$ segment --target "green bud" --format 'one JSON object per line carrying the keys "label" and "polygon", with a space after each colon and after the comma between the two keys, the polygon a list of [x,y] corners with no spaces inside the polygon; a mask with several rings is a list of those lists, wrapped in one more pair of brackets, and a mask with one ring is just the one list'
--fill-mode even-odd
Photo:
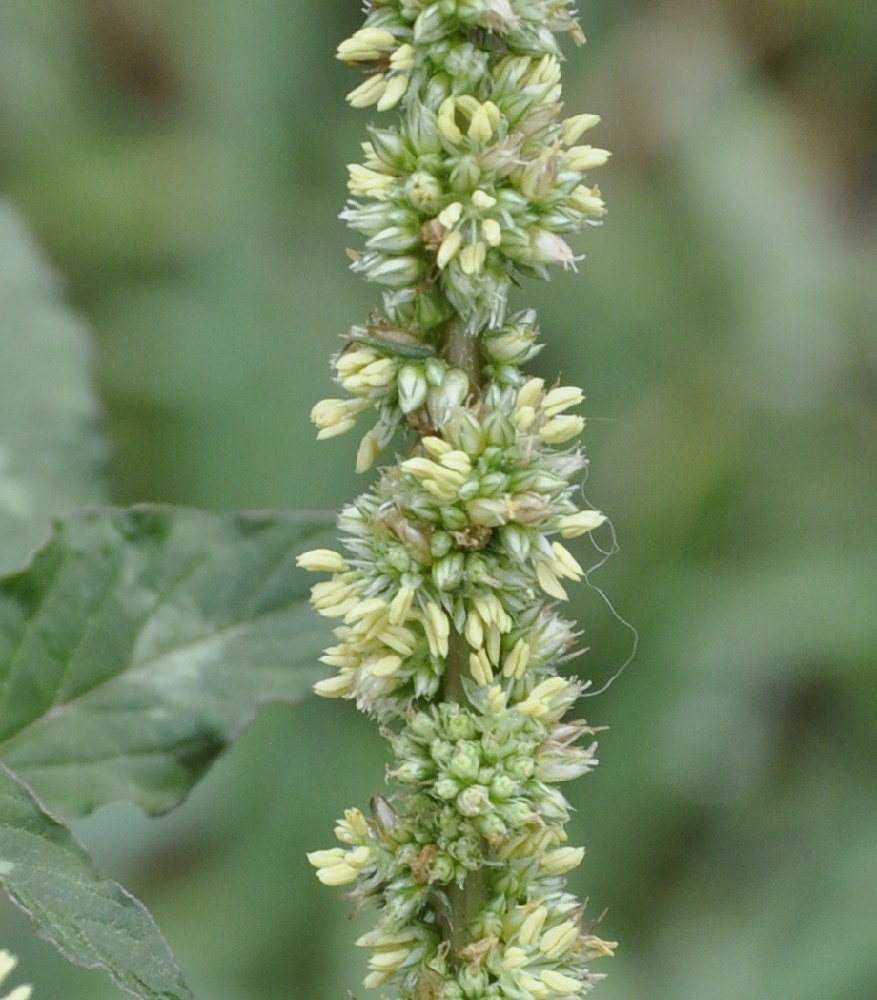
{"label": "green bud", "polygon": [[[451,858],[443,854],[439,854],[433,865],[433,881],[439,884],[446,884],[451,882],[455,876],[455,866]],[[443,1000],[449,996],[446,990],[442,994]]]}
{"label": "green bud", "polygon": [[[504,805],[500,810],[500,814],[511,829],[520,829],[533,820],[534,811],[533,806],[525,800],[518,800]],[[540,808],[539,812],[544,818],[544,814]]]}
{"label": "green bud", "polygon": [[425,402],[428,390],[428,385],[423,370],[423,366],[411,365],[401,366],[397,378],[397,387],[399,407],[406,416],[421,407]]}
{"label": "green bud", "polygon": [[460,784],[455,779],[448,777],[442,777],[433,784],[433,793],[439,798],[449,801],[453,800],[460,794],[461,788]]}
{"label": "green bud", "polygon": [[463,789],[456,798],[456,805],[462,816],[473,817],[485,812],[491,807],[490,796],[487,788],[479,784],[475,784]]}
{"label": "green bud", "polygon": [[408,256],[392,257],[383,257],[373,253],[366,253],[353,266],[354,270],[364,273],[367,280],[384,284],[392,288],[406,287],[419,281],[423,274],[425,267],[424,263],[420,258]]}
{"label": "green bud", "polygon": [[432,329],[441,323],[447,320],[450,314],[450,307],[437,288],[430,291],[423,291],[416,297],[415,308],[416,321],[422,330],[427,331]]}
{"label": "green bud", "polygon": [[468,580],[473,584],[484,584],[491,585],[494,581],[493,573],[494,569],[492,562],[479,553],[473,553],[467,556],[466,565],[466,575]]}
{"label": "green bud", "polygon": [[501,472],[495,471],[488,473],[480,478],[480,495],[485,497],[494,496],[505,491],[508,485],[508,476]]}
{"label": "green bud", "polygon": [[446,373],[440,385],[429,391],[427,399],[427,408],[436,426],[443,427],[450,417],[452,412],[464,403],[470,392],[470,386],[468,376],[462,371],[458,369],[450,369]]}
{"label": "green bud", "polygon": [[450,591],[456,589],[460,584],[463,578],[464,564],[464,555],[459,552],[454,552],[436,561],[432,567],[432,574],[436,587],[441,591]]}
{"label": "green bud", "polygon": [[[499,448],[507,448],[512,446],[516,440],[517,432],[505,413],[494,411],[486,416],[484,423],[484,432],[489,445]],[[508,482],[507,476],[505,477],[505,486]]]}
{"label": "green bud", "polygon": [[449,182],[452,190],[459,193],[470,192],[479,187],[481,176],[481,169],[477,158],[473,155],[459,156],[450,173]]}
{"label": "green bud", "polygon": [[478,776],[480,767],[480,760],[477,748],[471,744],[462,743],[458,745],[457,751],[451,759],[449,767],[453,776],[465,780],[472,780]]}
{"label": "green bud", "polygon": [[564,797],[557,789],[547,785],[542,785],[543,792],[538,807],[540,815],[550,822],[565,824],[569,819],[570,814],[569,805]]}
{"label": "green bud", "polygon": [[458,87],[464,88],[468,91],[477,90],[478,86],[488,73],[488,54],[468,42],[457,46],[450,52],[444,62],[445,69],[455,80]]}
{"label": "green bud", "polygon": [[[455,742],[463,740],[471,741],[477,737],[477,728],[469,712],[459,710],[455,712],[443,713],[444,728],[448,739]],[[459,707],[450,703],[455,709]]]}
{"label": "green bud", "polygon": [[530,554],[531,542],[528,531],[522,526],[514,523],[509,523],[502,528],[500,535],[503,546],[518,562],[522,563],[526,561]]}
{"label": "green bud", "polygon": [[399,767],[392,771],[393,775],[400,783],[407,784],[418,784],[428,777],[431,770],[424,761],[416,759],[409,759],[402,762]]}
{"label": "green bud", "polygon": [[481,740],[482,754],[482,758],[489,762],[495,762],[505,755],[504,749],[497,740],[495,734],[491,732],[485,732]]}
{"label": "green bud", "polygon": [[430,745],[430,757],[437,763],[443,766],[447,765],[454,751],[455,747],[454,743],[446,739],[435,738]]}
{"label": "green bud", "polygon": [[507,502],[503,500],[484,497],[479,497],[465,502],[465,508],[473,524],[485,527],[499,527],[506,523],[509,516],[509,511]]}
{"label": "green bud", "polygon": [[512,217],[528,214],[531,210],[530,200],[524,195],[510,188],[502,188],[497,193],[498,204],[497,208],[500,213],[506,213]]}
{"label": "green bud", "polygon": [[408,178],[405,185],[405,193],[411,203],[418,211],[428,215],[434,215],[438,213],[441,207],[442,199],[442,188],[436,177],[423,171],[417,171]]}
{"label": "green bud", "polygon": [[539,349],[534,343],[534,338],[531,331],[524,332],[517,328],[513,328],[507,332],[485,340],[485,350],[490,357],[499,362],[516,365],[520,365],[531,359]]}
{"label": "green bud", "polygon": [[453,537],[448,532],[439,530],[434,532],[430,544],[431,554],[437,559],[448,554],[454,548],[455,544]]}
{"label": "green bud", "polygon": [[504,800],[520,793],[520,782],[509,775],[501,773],[495,776],[490,785],[491,798],[495,800]]}
{"label": "green bud", "polygon": [[453,413],[443,428],[446,439],[456,448],[465,452],[471,456],[477,456],[485,444],[481,426],[473,413],[467,409],[459,408]]}
{"label": "green bud", "polygon": [[487,995],[489,979],[487,971],[472,963],[463,963],[457,974],[463,995],[467,997],[481,997]]}
{"label": "green bud", "polygon": [[480,481],[474,478],[466,482],[458,491],[458,498],[462,501],[468,500],[476,496],[480,490]]}
{"label": "green bud", "polygon": [[449,506],[443,506],[438,513],[440,521],[444,528],[449,531],[463,531],[469,524],[466,512],[457,507]]}
{"label": "green bud", "polygon": [[554,186],[558,170],[557,157],[544,159],[540,156],[527,164],[520,180],[520,190],[527,198],[533,201],[540,201],[551,191]]}
{"label": "green bud", "polygon": [[516,781],[525,781],[532,777],[536,767],[535,761],[531,758],[520,756],[516,756],[506,764],[507,773],[509,778]]}
{"label": "green bud", "polygon": [[385,228],[367,240],[366,245],[371,249],[392,252],[399,252],[413,249],[421,244],[421,237],[419,231],[410,227],[395,225]]}
{"label": "green bud", "polygon": [[[500,364],[492,366],[492,372],[494,380],[499,384],[514,387],[518,387],[520,383],[520,371],[515,365],[509,364]],[[534,346],[533,352],[532,356],[538,353],[538,347]]]}
{"label": "green bud", "polygon": [[413,735],[422,740],[432,740],[436,734],[436,726],[435,722],[431,716],[424,712],[417,712],[408,720],[408,727]]}
{"label": "green bud", "polygon": [[426,92],[424,99],[424,103],[427,107],[435,109],[439,107],[445,98],[450,94],[452,86],[452,82],[448,74],[444,72],[441,72],[432,74],[427,83]]}
{"label": "green bud", "polygon": [[447,14],[441,9],[441,5],[436,3],[423,10],[414,23],[413,42],[416,46],[428,45],[442,39],[447,32]]}
{"label": "green bud", "polygon": [[425,362],[424,371],[426,379],[430,386],[436,387],[441,384],[448,370],[447,363],[440,359],[434,357],[429,359]]}
{"label": "green bud", "polygon": [[492,811],[478,818],[477,825],[480,833],[487,841],[498,841],[506,836],[507,832],[507,828],[499,813],[495,811]]}

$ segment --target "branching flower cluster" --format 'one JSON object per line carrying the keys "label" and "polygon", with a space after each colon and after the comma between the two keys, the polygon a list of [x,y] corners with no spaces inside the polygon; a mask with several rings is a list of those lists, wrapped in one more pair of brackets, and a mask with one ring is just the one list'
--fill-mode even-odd
{"label": "branching flower cluster", "polygon": [[563,718],[586,685],[557,671],[576,651],[577,630],[557,609],[584,571],[563,542],[599,527],[603,514],[576,506],[576,492],[585,461],[580,445],[582,390],[527,376],[521,369],[540,349],[534,311],[508,312],[508,292],[519,275],[547,277],[551,262],[573,268],[576,258],[565,237],[600,219],[604,210],[598,189],[585,183],[585,173],[607,161],[607,151],[578,143],[597,115],[562,116],[558,31],[585,40],[566,0],[371,0],[364,27],[339,46],[338,57],[366,72],[348,99],[355,106],[398,111],[396,125],[370,127],[362,163],[349,166],[351,199],[342,218],[367,240],[352,269],[384,286],[383,309],[351,329],[332,366],[345,397],[321,401],[311,411],[321,439],[347,432],[368,412],[377,416],[358,446],[357,468],[367,470],[394,439],[405,442],[406,456],[379,471],[375,485],[340,512],[343,552],[320,549],[302,554],[299,565],[330,576],[312,588],[312,604],[336,623],[336,643],[321,658],[336,671],[315,686],[321,696],[347,698],[379,722],[392,750],[391,795],[373,798],[369,815],[350,808],[335,829],[340,846],[309,854],[321,883],[348,887],[357,907],[376,906],[377,926],[357,942],[371,950],[367,987],[394,986],[405,1000],[544,1000],[581,995],[599,978],[590,962],[613,951],[585,921],[583,904],[565,889],[565,876],[581,862],[584,849],[567,844],[568,804],[558,786],[596,766],[594,728]]}

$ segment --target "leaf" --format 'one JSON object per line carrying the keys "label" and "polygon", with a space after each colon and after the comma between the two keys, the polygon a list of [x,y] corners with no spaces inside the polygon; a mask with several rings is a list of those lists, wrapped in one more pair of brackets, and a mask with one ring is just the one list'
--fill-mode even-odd
{"label": "leaf", "polygon": [[215,514],[174,508],[140,507],[76,512],[57,522],[52,536],[27,569],[0,579],[0,759],[27,781],[54,813],[81,815],[108,801],[128,799],[152,814],[166,811],[177,805],[265,701],[303,699],[318,675],[317,658],[328,639],[325,626],[308,608],[309,575],[295,567],[296,553],[325,541],[326,516],[281,513]]}
{"label": "leaf", "polygon": [[0,764],[0,882],[17,905],[32,919],[40,935],[50,941],[70,961],[85,968],[105,970],[120,988],[140,1000],[193,1000],[167,945],[144,906],[114,881],[99,879],[88,855],[66,827],[48,816],[28,788]]}
{"label": "leaf", "polygon": [[0,568],[18,567],[44,535],[50,517],[77,506],[102,502],[103,492],[99,469],[103,448],[97,429],[97,407],[89,387],[88,342],[85,325],[61,304],[58,280],[46,264],[18,215],[0,200],[0,449]]}

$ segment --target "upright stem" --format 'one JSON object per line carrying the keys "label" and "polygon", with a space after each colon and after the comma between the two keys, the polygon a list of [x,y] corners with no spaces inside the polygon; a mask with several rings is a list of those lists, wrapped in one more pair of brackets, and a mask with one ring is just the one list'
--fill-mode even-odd
{"label": "upright stem", "polygon": [[[446,889],[449,911],[444,939],[449,943],[451,961],[458,967],[462,964],[462,951],[471,942],[467,933],[468,926],[482,910],[486,902],[484,871],[478,870],[468,874],[461,885],[453,881]],[[479,338],[468,333],[461,318],[456,316],[449,321],[446,341],[448,362],[467,374],[473,396],[480,396],[481,370]],[[465,692],[462,681],[464,674],[468,672],[470,647],[464,637],[452,629],[441,689],[442,697],[450,702],[465,703]]]}
{"label": "upright stem", "polygon": [[446,336],[447,356],[450,364],[464,371],[468,377],[473,395],[479,395],[481,383],[480,338],[467,333],[465,324],[461,318],[455,315],[448,323]]}
{"label": "upright stem", "polygon": [[481,913],[487,900],[486,895],[485,872],[481,869],[468,873],[462,885],[451,883],[446,890],[450,911],[446,939],[449,945],[449,957],[457,968],[465,962],[462,953],[464,948],[472,943],[467,933],[467,928],[471,921]]}
{"label": "upright stem", "polygon": [[[324,659],[340,671],[315,686],[322,696],[348,698],[381,721],[393,747],[399,790],[388,821],[350,809],[335,829],[342,848],[311,852],[309,859],[326,886],[354,885],[351,898],[383,907],[375,928],[360,941],[373,950],[366,987],[398,986],[400,1000],[498,996],[569,999],[586,991],[594,980],[586,964],[612,947],[581,929],[574,897],[562,890],[562,876],[580,862],[583,849],[563,847],[568,806],[551,784],[590,770],[592,749],[568,746],[585,723],[557,726],[581,686],[555,675],[556,652],[572,646],[576,633],[549,602],[566,596],[560,581],[584,573],[555,536],[573,537],[601,524],[602,514],[577,508],[578,474],[585,463],[575,443],[584,420],[564,412],[582,401],[582,390],[525,377],[519,367],[539,349],[534,310],[505,315],[515,271],[540,274],[548,262],[569,265],[575,258],[563,235],[603,216],[599,190],[580,182],[610,154],[576,141],[600,119],[588,113],[561,119],[560,66],[553,32],[565,31],[584,41],[569,0],[467,0],[466,4],[371,0],[364,27],[340,44],[337,57],[369,73],[347,98],[354,107],[401,108],[397,126],[371,130],[364,164],[351,164],[345,220],[367,239],[368,253],[356,254],[352,269],[387,287],[374,338],[351,328],[350,343],[333,360],[338,381],[350,398],[322,400],[311,412],[322,438],[342,433],[367,409],[377,408],[378,420],[361,441],[356,467],[369,468],[398,427],[419,429],[423,440],[342,516],[348,556],[322,549],[300,555],[298,564],[333,577],[315,586],[311,599],[322,615],[344,621]],[[424,347],[442,344],[437,359],[407,348],[405,331],[422,327]],[[448,634],[447,653],[434,697],[437,647]]]}
{"label": "upright stem", "polygon": [[464,704],[466,700],[462,680],[464,675],[468,670],[469,647],[467,641],[452,627],[449,639],[449,649],[442,678],[441,695],[443,700]]}

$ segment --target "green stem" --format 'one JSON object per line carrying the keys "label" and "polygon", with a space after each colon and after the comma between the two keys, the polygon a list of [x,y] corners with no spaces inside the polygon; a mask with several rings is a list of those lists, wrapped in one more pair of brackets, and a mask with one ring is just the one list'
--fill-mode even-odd
{"label": "green stem", "polygon": [[472,943],[467,933],[467,927],[480,913],[486,901],[485,871],[482,869],[468,873],[461,887],[453,882],[446,889],[450,910],[446,939],[449,945],[449,956],[453,964],[458,967],[463,964],[462,950]]}
{"label": "green stem", "polygon": [[[465,947],[472,943],[467,931],[469,926],[482,910],[486,902],[486,882],[484,869],[468,873],[461,886],[453,881],[445,887],[448,909],[444,918],[439,919],[444,939],[448,943],[450,960],[457,968],[463,963],[462,952]],[[442,681],[441,698],[461,704],[466,702],[463,680],[464,672],[468,670],[469,647],[466,638],[452,629],[449,639],[449,649]]]}
{"label": "green stem", "polygon": [[[485,872],[481,870],[468,873],[462,885],[452,882],[445,888],[449,909],[446,918],[442,920],[444,935],[449,947],[449,959],[458,968],[463,962],[462,952],[471,942],[467,929],[484,907],[486,900]],[[449,363],[467,373],[473,397],[479,398],[481,389],[480,338],[469,335],[462,320],[456,316],[449,321],[446,333],[447,356]],[[441,695],[445,700],[463,704],[466,700],[463,679],[469,668],[469,645],[464,637],[452,629],[449,639],[449,649],[442,681]]]}
{"label": "green stem", "polygon": [[449,639],[449,649],[442,678],[441,693],[443,700],[465,705],[466,697],[462,681],[464,674],[468,672],[469,660],[469,646],[464,637],[456,632],[452,627]]}
{"label": "green stem", "polygon": [[468,376],[472,392],[475,397],[480,396],[481,380],[480,338],[467,333],[464,322],[459,316],[454,316],[448,323],[446,334],[446,341],[447,357],[450,364],[463,370]]}

